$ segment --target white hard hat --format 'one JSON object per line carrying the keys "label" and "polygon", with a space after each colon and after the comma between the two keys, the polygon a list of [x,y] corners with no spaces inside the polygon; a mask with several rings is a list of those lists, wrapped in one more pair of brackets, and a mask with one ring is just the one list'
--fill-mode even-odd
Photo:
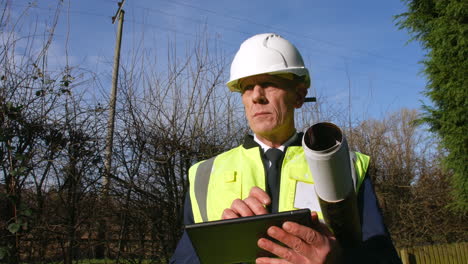
{"label": "white hard hat", "polygon": [[239,86],[239,80],[246,77],[261,74],[269,74],[276,75],[292,73],[297,76],[303,77],[306,88],[310,87],[310,78],[308,69],[304,65],[302,57],[296,47],[287,40],[277,34],[271,33],[265,33],[256,35],[246,40],[242,43],[231,64],[230,79],[227,85],[231,91],[242,92]]}

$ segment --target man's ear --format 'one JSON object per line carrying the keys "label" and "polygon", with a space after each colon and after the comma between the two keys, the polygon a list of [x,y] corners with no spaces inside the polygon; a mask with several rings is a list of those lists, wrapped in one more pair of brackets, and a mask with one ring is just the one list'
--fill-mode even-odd
{"label": "man's ear", "polygon": [[296,99],[294,107],[297,108],[303,107],[302,106],[305,100],[306,94],[307,96],[308,89],[306,88],[304,83],[299,83],[296,87]]}

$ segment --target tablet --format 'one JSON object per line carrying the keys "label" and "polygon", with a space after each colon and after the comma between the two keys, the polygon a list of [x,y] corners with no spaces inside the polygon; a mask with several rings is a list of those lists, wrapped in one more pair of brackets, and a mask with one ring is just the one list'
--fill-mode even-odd
{"label": "tablet", "polygon": [[186,225],[185,228],[192,243],[202,264],[238,263],[241,262],[255,261],[256,258],[264,256],[271,256],[271,254],[261,249],[257,245],[258,238],[267,237],[266,230],[271,226],[281,226],[285,221],[290,221],[311,227],[312,225],[310,209],[302,209],[298,210],[262,215],[232,219],[207,222],[189,225]]}

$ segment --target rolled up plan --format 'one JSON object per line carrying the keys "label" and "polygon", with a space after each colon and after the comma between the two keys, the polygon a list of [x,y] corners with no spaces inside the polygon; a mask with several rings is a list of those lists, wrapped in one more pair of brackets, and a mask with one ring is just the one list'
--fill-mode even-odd
{"label": "rolled up plan", "polygon": [[315,189],[325,221],[333,231],[337,238],[343,246],[348,247],[357,245],[362,239],[360,223],[360,219],[358,211],[350,158],[347,142],[344,135],[339,127],[331,123],[318,123],[308,128],[304,135],[302,143],[307,161],[314,181]]}

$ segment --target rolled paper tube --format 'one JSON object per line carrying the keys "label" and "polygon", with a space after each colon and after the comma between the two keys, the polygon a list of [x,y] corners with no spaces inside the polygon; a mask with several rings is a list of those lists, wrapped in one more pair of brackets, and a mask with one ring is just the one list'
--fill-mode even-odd
{"label": "rolled paper tube", "polygon": [[342,245],[346,247],[351,247],[357,245],[361,240],[361,236],[360,220],[358,212],[356,195],[352,176],[350,159],[348,147],[346,139],[339,127],[331,123],[318,123],[308,128],[304,135],[302,143],[306,158],[308,164],[314,181],[315,189],[325,221],[333,231],[335,235]]}

